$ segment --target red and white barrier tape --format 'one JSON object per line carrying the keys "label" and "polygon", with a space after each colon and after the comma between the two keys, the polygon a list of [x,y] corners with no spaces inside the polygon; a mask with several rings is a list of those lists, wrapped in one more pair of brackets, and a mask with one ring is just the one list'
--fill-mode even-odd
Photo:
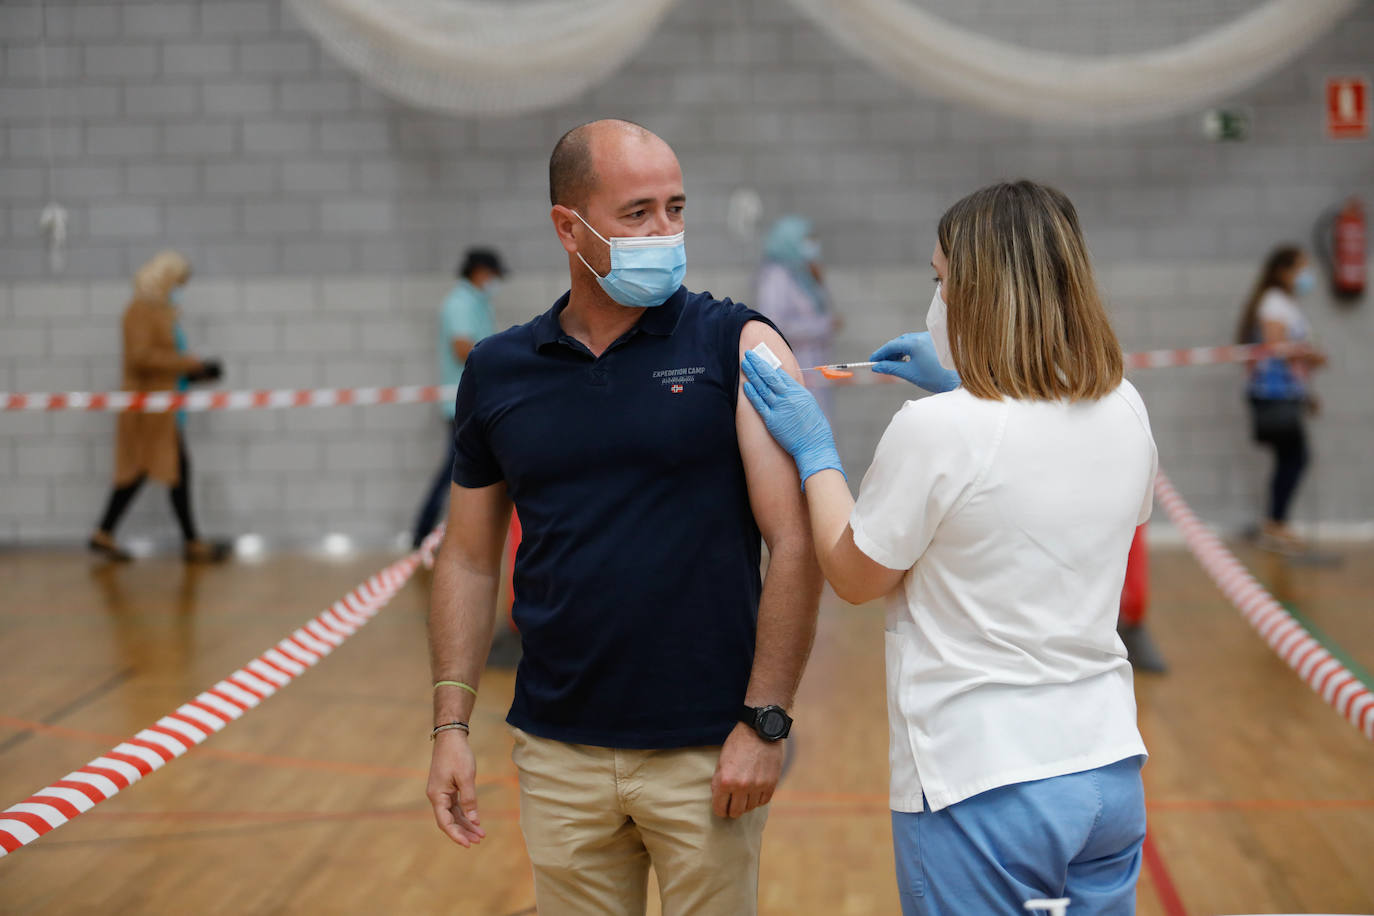
{"label": "red and white barrier tape", "polygon": [[436,531],[414,552],[378,572],[339,601],[251,661],[187,703],[80,768],[0,813],[0,857],[28,844],[107,799],[200,744],[321,661],[381,610],[409,579],[419,565],[430,562],[442,532]]}
{"label": "red and white barrier tape", "polygon": [[1160,473],[1155,483],[1155,494],[1167,514],[1183,535],[1187,546],[1225,596],[1285,662],[1322,698],[1368,738],[1374,739],[1374,693],[1342,663],[1328,652],[1305,628],[1276,601],[1212,532],[1199,520],[1164,474]]}
{"label": "red and white barrier tape", "polygon": [[[20,393],[0,391],[0,412],[31,411],[147,412],[233,410],[305,407],[366,406],[381,404],[409,404],[453,400],[456,390],[455,386],[398,386],[382,387],[174,392],[36,392]],[[1284,355],[1292,346],[1247,345],[1147,351],[1124,355],[1127,369],[1162,368],[1247,362],[1267,356]],[[892,377],[864,371],[849,379],[829,380],[808,372],[807,383],[814,387],[878,384],[898,381]]]}
{"label": "red and white barrier tape", "polygon": [[1203,347],[1183,349],[1146,351],[1125,354],[1125,364],[1128,369],[1162,368],[1251,362],[1262,358],[1289,355],[1301,349],[1303,345],[1295,343],[1265,345],[1232,345],[1216,347]]}
{"label": "red and white barrier tape", "polygon": [[[1270,345],[1241,345],[1155,350],[1124,354],[1125,369],[1131,370],[1245,363],[1268,357],[1283,357],[1299,351],[1303,345],[1295,343]],[[857,385],[883,384],[901,380],[892,376],[859,370],[850,378],[830,378],[808,372],[805,380],[809,387],[845,387]]]}
{"label": "red and white barrier tape", "polygon": [[365,406],[380,404],[411,404],[453,399],[456,390],[455,386],[395,386],[383,387],[172,392],[112,392],[18,393],[0,392],[0,411],[77,411],[150,412],[261,409],[300,407]]}

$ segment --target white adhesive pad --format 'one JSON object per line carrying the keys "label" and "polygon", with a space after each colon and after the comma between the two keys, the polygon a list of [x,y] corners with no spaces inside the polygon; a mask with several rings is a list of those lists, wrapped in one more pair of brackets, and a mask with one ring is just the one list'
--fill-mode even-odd
{"label": "white adhesive pad", "polygon": [[766,362],[771,368],[777,370],[782,366],[780,359],[773,352],[766,343],[761,342],[754,347],[749,351],[756,354]]}

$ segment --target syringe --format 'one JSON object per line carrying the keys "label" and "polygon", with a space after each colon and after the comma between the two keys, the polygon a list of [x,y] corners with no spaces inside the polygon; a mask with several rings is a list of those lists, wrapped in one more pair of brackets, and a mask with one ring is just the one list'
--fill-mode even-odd
{"label": "syringe", "polygon": [[806,367],[803,371],[818,371],[825,372],[826,370],[839,371],[843,371],[864,368],[868,368],[878,364],[881,361],[864,361],[860,362],[829,364],[810,367]]}

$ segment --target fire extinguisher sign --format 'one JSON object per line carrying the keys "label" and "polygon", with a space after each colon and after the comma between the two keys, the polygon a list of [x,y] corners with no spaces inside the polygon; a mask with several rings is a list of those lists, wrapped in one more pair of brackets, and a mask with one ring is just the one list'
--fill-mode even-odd
{"label": "fire extinguisher sign", "polygon": [[1370,137],[1370,112],[1369,79],[1363,76],[1328,77],[1326,89],[1327,135],[1333,139],[1363,139]]}

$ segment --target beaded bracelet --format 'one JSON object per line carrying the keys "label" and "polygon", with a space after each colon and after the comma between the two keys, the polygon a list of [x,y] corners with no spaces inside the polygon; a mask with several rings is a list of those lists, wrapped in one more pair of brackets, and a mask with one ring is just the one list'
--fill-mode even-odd
{"label": "beaded bracelet", "polygon": [[432,742],[440,732],[450,730],[461,730],[466,734],[470,734],[470,729],[467,723],[456,721],[436,726],[431,733]]}

